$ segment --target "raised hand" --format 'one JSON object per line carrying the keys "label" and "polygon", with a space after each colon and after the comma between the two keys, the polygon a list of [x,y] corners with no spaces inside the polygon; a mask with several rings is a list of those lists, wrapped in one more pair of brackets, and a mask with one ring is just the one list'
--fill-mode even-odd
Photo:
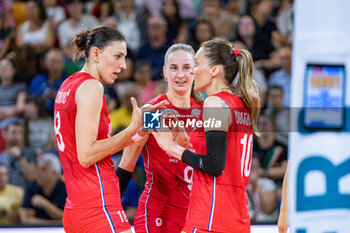
{"label": "raised hand", "polygon": [[169,104],[170,103],[166,100],[164,100],[160,102],[153,105],[144,105],[146,106],[142,107],[143,110],[143,108],[147,108],[147,111],[152,111],[161,110],[163,109],[165,105]]}
{"label": "raised hand", "polygon": [[133,97],[131,97],[131,101],[133,109],[132,114],[132,120],[130,126],[134,127],[136,131],[137,132],[142,126],[142,113],[140,108],[138,107],[136,99]]}
{"label": "raised hand", "polygon": [[[172,135],[177,144],[187,149],[190,149],[190,140],[188,135],[187,134],[185,129],[177,124],[171,124],[173,126],[169,128],[172,130]],[[169,126],[170,125],[170,122],[174,122],[178,121],[178,118],[175,116],[171,114],[166,114],[168,115],[162,116]]]}
{"label": "raised hand", "polygon": [[172,133],[173,132],[152,132],[153,135],[157,141],[158,145],[162,148],[162,150],[169,152],[169,150],[172,146],[177,145],[174,143],[174,139]]}
{"label": "raised hand", "polygon": [[172,147],[176,145],[174,141],[174,136],[173,138],[172,132],[154,132],[156,131],[152,132],[152,133],[161,149],[167,152],[170,152]]}
{"label": "raised hand", "polygon": [[142,126],[143,123],[142,118],[143,120],[142,113],[143,115],[142,110],[146,108],[147,108],[147,111],[154,111],[163,109],[166,104],[169,104],[167,100],[164,100],[156,104],[152,105],[145,105],[144,107],[140,108],[138,107],[136,99],[133,97],[131,97],[131,101],[133,108],[132,116],[132,120],[130,126],[134,128],[135,129],[135,133],[140,132],[139,134],[142,136],[146,133],[145,132],[141,133],[142,130],[140,130]]}

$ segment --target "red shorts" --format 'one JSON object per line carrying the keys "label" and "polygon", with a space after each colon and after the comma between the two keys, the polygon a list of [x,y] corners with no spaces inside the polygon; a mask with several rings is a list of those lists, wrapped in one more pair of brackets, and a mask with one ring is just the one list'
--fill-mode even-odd
{"label": "red shorts", "polygon": [[136,233],[181,233],[182,228],[183,226],[179,224],[179,222],[165,217],[160,215],[161,216],[152,216],[148,215],[146,219],[144,216],[140,217],[134,219],[134,228]]}
{"label": "red shorts", "polygon": [[202,230],[197,228],[187,228],[185,227],[182,231],[181,233],[217,233],[213,231]]}
{"label": "red shorts", "polygon": [[135,217],[134,222],[134,228],[136,233],[180,233],[185,224],[187,209],[171,208],[169,206],[165,206],[163,202],[158,202],[157,204],[153,203],[157,207],[151,208],[145,208],[143,203],[141,202],[138,207]]}
{"label": "red shorts", "polygon": [[117,208],[113,206],[103,208],[103,207],[92,208],[72,209],[65,209],[63,216],[63,224],[65,232],[70,233],[78,233],[82,232],[87,233],[91,232],[92,233],[101,232],[106,233],[113,232],[111,233],[122,232],[131,229],[126,216],[122,208]]}

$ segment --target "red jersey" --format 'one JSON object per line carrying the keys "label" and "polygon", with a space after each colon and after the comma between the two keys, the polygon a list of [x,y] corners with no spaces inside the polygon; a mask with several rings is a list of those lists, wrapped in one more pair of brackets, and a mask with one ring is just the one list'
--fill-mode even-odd
{"label": "red jersey", "polygon": [[[144,190],[140,198],[134,223],[136,232],[180,232],[184,225],[188,208],[188,204],[192,185],[193,168],[189,166],[162,150],[158,145],[153,135],[150,135],[148,140],[142,152],[147,179]],[[176,115],[187,116],[199,115],[203,106],[191,98],[191,108],[186,109],[178,108],[171,104],[166,105],[165,112],[170,112]],[[166,94],[161,94],[149,102],[152,105],[167,99]],[[171,221],[176,222],[178,226],[177,230],[165,225]],[[138,227],[140,225],[147,228],[145,230]],[[156,223],[150,222],[154,218]]]}
{"label": "red jersey", "polygon": [[[72,75],[63,82],[57,94],[55,102],[55,130],[57,146],[63,170],[67,192],[66,209],[86,208],[95,207],[103,207],[108,214],[108,206],[120,203],[120,199],[118,179],[114,172],[114,165],[109,155],[86,169],[78,162],[75,129],[75,124],[77,109],[75,101],[75,94],[78,87],[87,80],[94,78],[87,73],[79,72]],[[104,139],[110,137],[111,131],[111,127],[109,115],[105,98],[103,95],[103,105],[101,111],[97,140]]]}
{"label": "red jersey", "polygon": [[[231,110],[232,122],[227,133],[227,141],[226,164],[225,169],[222,175],[217,177],[195,170],[193,181],[193,186],[186,223],[185,232],[196,232],[196,229],[217,232],[243,233],[250,232],[250,220],[248,212],[248,199],[246,190],[249,180],[252,150],[252,142],[253,136],[249,118],[249,113],[241,99],[237,96],[227,92],[221,92],[215,95],[224,100]],[[191,141],[200,141],[205,144],[205,137],[202,132],[201,136],[197,134],[191,136]],[[206,147],[196,147],[196,153],[203,154],[207,154]]]}

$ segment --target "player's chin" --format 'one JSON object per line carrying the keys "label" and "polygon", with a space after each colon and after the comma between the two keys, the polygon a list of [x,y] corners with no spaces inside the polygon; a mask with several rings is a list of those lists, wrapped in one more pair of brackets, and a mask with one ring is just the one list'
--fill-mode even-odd
{"label": "player's chin", "polygon": [[117,75],[114,75],[114,74],[109,77],[109,78],[105,80],[107,82],[105,83],[112,84],[113,84],[117,78]]}
{"label": "player's chin", "polygon": [[109,79],[104,81],[108,84],[113,84],[115,82],[113,81],[115,80]]}
{"label": "player's chin", "polygon": [[187,90],[188,92],[191,87],[189,86],[181,86],[183,87],[178,87],[174,88],[176,92],[181,93],[187,93]]}
{"label": "player's chin", "polygon": [[197,91],[205,91],[203,90],[204,88],[199,85],[195,83],[194,86],[194,90]]}

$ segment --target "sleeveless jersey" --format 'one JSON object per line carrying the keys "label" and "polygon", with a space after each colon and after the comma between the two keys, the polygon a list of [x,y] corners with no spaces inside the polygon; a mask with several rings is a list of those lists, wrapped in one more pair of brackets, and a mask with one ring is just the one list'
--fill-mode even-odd
{"label": "sleeveless jersey", "polygon": [[[113,205],[120,205],[119,180],[114,172],[114,165],[109,155],[86,169],[78,162],[75,130],[75,126],[77,107],[75,101],[75,94],[78,87],[85,81],[94,78],[87,73],[79,72],[72,75],[63,82],[57,94],[55,101],[55,130],[57,146],[63,170],[67,192],[67,198],[65,208],[70,209],[98,207],[103,207],[106,214],[108,213],[107,207]],[[111,127],[109,115],[105,98],[103,95],[103,105],[101,109],[97,140],[104,139],[110,137],[111,131]]]}
{"label": "sleeveless jersey", "polygon": [[[150,135],[148,140],[142,152],[147,181],[146,179],[145,188],[140,198],[137,212],[135,218],[135,228],[137,231],[137,222],[143,222],[147,227],[149,219],[147,215],[154,216],[163,216],[164,218],[158,220],[161,224],[167,221],[176,221],[180,226],[179,231],[180,233],[185,222],[188,206],[189,198],[192,186],[193,168],[189,166],[162,150],[158,145],[153,135]],[[170,112],[177,115],[185,116],[182,118],[178,116],[179,120],[185,120],[186,116],[198,116],[202,110],[202,105],[191,98],[191,108],[184,109],[176,107],[172,104],[168,104],[163,112]],[[166,94],[161,94],[148,103],[152,105],[167,99]],[[187,134],[191,133],[193,129],[187,129]],[[158,232],[164,232],[164,228],[157,231]]]}
{"label": "sleeveless jersey", "polygon": [[[196,232],[196,229],[215,232],[236,233],[243,233],[250,232],[250,220],[248,212],[248,199],[246,190],[249,180],[251,161],[253,135],[249,119],[249,113],[244,105],[242,100],[237,96],[227,92],[221,92],[215,95],[224,100],[231,110],[232,122],[227,133],[227,146],[225,170],[221,176],[217,177],[196,170],[194,171],[193,186],[190,200],[188,213],[184,230],[187,232]],[[206,147],[202,146],[205,141],[205,137],[204,133],[192,134],[191,141],[198,141],[202,142],[199,147],[195,147],[196,153],[203,154],[207,154]]]}

